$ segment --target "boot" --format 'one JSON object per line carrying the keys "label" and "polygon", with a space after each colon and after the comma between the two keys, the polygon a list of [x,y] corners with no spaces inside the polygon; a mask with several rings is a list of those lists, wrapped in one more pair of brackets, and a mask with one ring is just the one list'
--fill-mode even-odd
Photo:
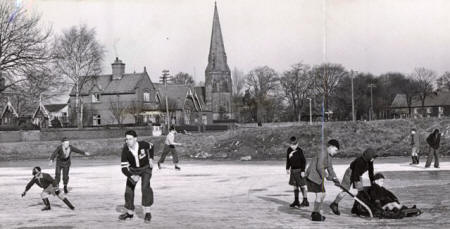
{"label": "boot", "polygon": [[307,199],[305,198],[303,198],[303,200],[299,207],[308,207],[309,205],[309,203]]}
{"label": "boot", "polygon": [[419,156],[415,156],[416,160],[416,164],[419,164]]}
{"label": "boot", "polygon": [[159,162],[156,164],[158,165],[158,169],[159,169],[163,168],[161,167],[161,163]]}
{"label": "boot", "polygon": [[311,217],[313,222],[314,221],[325,221],[326,217],[321,215],[319,212],[312,212]]}
{"label": "boot", "polygon": [[67,194],[68,192],[68,190],[67,185],[64,185],[64,193]]}
{"label": "boot", "polygon": [[415,156],[411,156],[412,162],[409,164],[412,165],[416,164]]}
{"label": "boot", "polygon": [[340,215],[340,212],[338,208],[338,204],[334,202],[331,204],[330,203],[330,207],[333,213],[337,215]]}
{"label": "boot", "polygon": [[175,170],[181,171],[180,170],[182,169],[176,165],[175,164],[175,168],[174,166]]}
{"label": "boot", "polygon": [[126,212],[124,213],[119,216],[119,220],[125,220],[129,218],[130,219],[134,218],[133,217],[133,214],[128,214],[130,213]]}
{"label": "boot", "polygon": [[147,213],[146,213],[144,218],[144,222],[150,222],[151,221],[151,217],[152,217],[150,212],[149,212]]}
{"label": "boot", "polygon": [[291,208],[300,207],[300,202],[297,200],[294,201],[294,202],[290,204],[290,206]]}
{"label": "boot", "polygon": [[63,201],[71,210],[74,210],[75,208],[67,198],[64,198]]}
{"label": "boot", "polygon": [[51,210],[50,203],[48,199],[49,198],[45,198],[44,200],[43,198],[43,201],[45,205],[45,207],[40,210],[44,211]]}

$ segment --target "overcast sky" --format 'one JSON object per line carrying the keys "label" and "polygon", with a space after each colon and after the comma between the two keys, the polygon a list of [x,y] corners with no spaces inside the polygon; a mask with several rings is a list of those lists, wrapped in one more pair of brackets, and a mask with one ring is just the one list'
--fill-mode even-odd
{"label": "overcast sky", "polygon": [[[391,71],[410,73],[416,67],[425,67],[435,70],[439,74],[450,70],[450,1],[444,0],[270,0],[217,0],[220,20],[229,66],[246,72],[258,66],[268,65],[281,73],[293,64],[301,61],[311,65],[319,64],[325,61],[342,64],[348,69],[379,74]],[[107,49],[103,71],[108,74],[112,71],[110,65],[117,56],[126,63],[126,72],[142,72],[145,65],[153,81],[157,81],[163,69],[167,69],[174,73],[182,71],[195,75],[195,81],[204,81],[204,71],[206,67],[211,33],[214,4],[214,0],[22,0],[22,4],[28,9],[41,12],[45,23],[52,25],[55,34],[74,25],[85,23],[90,27],[96,28],[98,39]]]}

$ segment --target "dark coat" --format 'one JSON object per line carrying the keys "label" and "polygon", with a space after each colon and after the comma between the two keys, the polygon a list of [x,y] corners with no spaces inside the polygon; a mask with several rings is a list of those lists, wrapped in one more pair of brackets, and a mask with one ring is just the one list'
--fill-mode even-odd
{"label": "dark coat", "polygon": [[440,138],[441,134],[435,131],[429,135],[426,140],[430,147],[432,147],[434,149],[438,149],[440,144]]}
{"label": "dark coat", "polygon": [[[295,151],[290,147],[287,149],[286,162],[286,170],[291,169],[301,169],[304,173],[306,165],[306,160],[304,156],[304,154],[301,148],[299,147],[296,148]],[[291,152],[293,152],[292,156],[290,157]]]}
{"label": "dark coat", "polygon": [[372,149],[366,149],[368,150],[364,151],[363,155],[357,158],[352,162],[351,161],[350,167],[352,171],[350,180],[352,183],[360,181],[360,177],[367,171],[368,171],[370,180],[371,182],[373,181],[374,171],[373,163],[371,160],[376,157],[376,152]]}
{"label": "dark coat", "polygon": [[70,165],[70,163],[71,153],[73,152],[85,155],[85,152],[71,145],[69,145],[70,151],[68,158],[67,156],[66,158],[63,150],[62,145],[59,145],[56,149],[52,154],[50,158],[53,162],[56,156],[56,163],[59,164],[66,164]]}
{"label": "dark coat", "polygon": [[57,187],[57,184],[56,184],[54,179],[49,174],[45,173],[41,173],[38,177],[33,177],[31,181],[26,185],[25,191],[27,191],[35,184],[44,189],[51,185],[55,187]]}

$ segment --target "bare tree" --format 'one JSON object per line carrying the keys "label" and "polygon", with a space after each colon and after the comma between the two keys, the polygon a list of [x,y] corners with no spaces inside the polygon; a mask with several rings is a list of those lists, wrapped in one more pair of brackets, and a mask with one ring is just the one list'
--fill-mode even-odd
{"label": "bare tree", "polygon": [[242,95],[243,93],[243,89],[245,85],[245,77],[244,73],[235,67],[232,72],[232,87],[233,95],[238,96]]}
{"label": "bare tree", "polygon": [[182,72],[179,72],[172,78],[172,82],[175,84],[192,85],[195,83],[192,76],[187,73]]}
{"label": "bare tree", "polygon": [[249,93],[255,98],[257,114],[256,115],[258,123],[263,122],[262,117],[264,109],[263,105],[269,94],[277,89],[279,80],[277,72],[273,69],[267,66],[258,67],[249,72],[246,78],[246,83],[249,89]]}
{"label": "bare tree", "polygon": [[438,79],[437,80],[437,85],[438,89],[450,91],[450,72],[446,72]]}
{"label": "bare tree", "polygon": [[415,81],[417,82],[418,92],[417,97],[420,99],[422,107],[424,106],[426,98],[433,93],[433,85],[435,82],[437,78],[437,74],[432,70],[421,67],[417,68],[415,68],[413,73],[411,74],[411,78]]}
{"label": "bare tree", "polygon": [[305,101],[311,93],[313,82],[310,72],[310,66],[300,63],[291,66],[290,70],[284,72],[282,77],[280,79],[280,83],[285,95],[293,109],[299,122],[301,119],[301,111]]}
{"label": "bare tree", "polygon": [[119,95],[116,95],[116,100],[111,99],[110,102],[109,110],[110,110],[112,114],[114,119],[116,120],[119,125],[123,124],[123,120],[124,120],[129,108],[122,102],[120,100]]}
{"label": "bare tree", "polygon": [[82,129],[82,122],[80,92],[82,91],[83,87],[97,75],[101,73],[101,66],[104,56],[105,51],[103,46],[96,40],[96,33],[94,29],[90,29],[85,25],[80,25],[78,26],[73,26],[69,29],[64,31],[62,35],[56,38],[53,51],[55,59],[54,63],[57,71],[63,76],[69,79],[74,87],[76,98],[75,106],[77,117],[77,126]]}
{"label": "bare tree", "polygon": [[339,80],[343,78],[347,73],[342,65],[329,63],[325,63],[317,66],[314,66],[311,72],[314,79],[314,87],[316,91],[317,89],[318,94],[322,94],[324,101],[324,107],[325,111],[328,111],[329,105],[329,98],[333,93],[338,84]]}
{"label": "bare tree", "polygon": [[0,0],[0,79],[2,82],[0,85],[0,93],[6,89],[18,84],[27,80],[42,81],[40,74],[28,74],[29,72],[40,71],[47,68],[47,63],[51,58],[49,51],[48,42],[50,38],[52,29],[50,28],[42,28],[40,24],[41,19],[40,15],[31,14],[20,6],[15,6],[13,1]]}

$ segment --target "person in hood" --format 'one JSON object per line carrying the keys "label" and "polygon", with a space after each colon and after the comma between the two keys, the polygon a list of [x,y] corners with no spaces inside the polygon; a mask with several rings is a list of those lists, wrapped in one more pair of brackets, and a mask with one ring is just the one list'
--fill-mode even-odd
{"label": "person in hood", "polygon": [[411,140],[412,152],[411,150],[412,163],[410,164],[419,164],[419,157],[418,155],[420,147],[420,140],[419,135],[414,127],[413,129],[412,127],[411,134]]}
{"label": "person in hood", "polygon": [[[373,161],[377,156],[375,150],[371,148],[369,148],[364,151],[362,155],[351,162],[350,166],[347,169],[341,182],[341,186],[349,190],[352,185],[359,191],[363,191],[362,175],[368,171],[371,184],[374,180],[374,174]],[[341,215],[338,207],[339,202],[345,197],[346,193],[345,191],[341,191],[336,197],[330,206],[334,214]]]}

